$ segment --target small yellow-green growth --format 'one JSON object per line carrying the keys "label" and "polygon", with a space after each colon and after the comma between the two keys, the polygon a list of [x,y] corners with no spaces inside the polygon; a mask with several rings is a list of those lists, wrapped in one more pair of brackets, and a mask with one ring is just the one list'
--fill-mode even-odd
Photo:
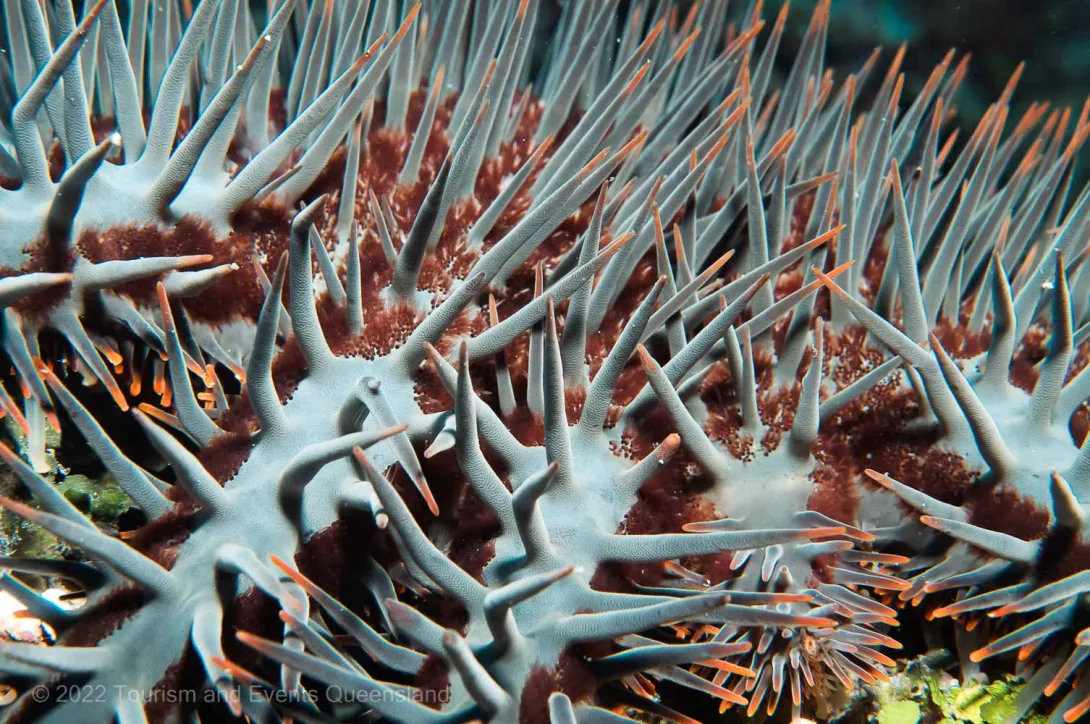
{"label": "small yellow-green growth", "polygon": [[[922,722],[936,722],[940,724],[1005,724],[1016,710],[1016,699],[1026,683],[1013,675],[985,683],[958,681],[952,656],[933,653],[910,662],[903,662],[890,676],[888,681],[878,685],[862,687],[850,708],[856,711],[868,711],[870,720],[883,724],[918,724]],[[1047,717],[1032,711],[1021,720],[1021,724],[1046,724]]]}
{"label": "small yellow-green growth", "polygon": [[879,724],[917,724],[920,719],[922,711],[920,705],[913,701],[892,701],[881,708],[878,713],[877,717]]}
{"label": "small yellow-green growth", "polygon": [[[112,477],[106,476],[100,479],[92,479],[82,475],[70,475],[57,485],[58,490],[73,504],[92,519],[100,529],[109,534],[116,534],[119,517],[134,506],[132,500],[118,485]],[[35,558],[56,558],[67,557],[72,553],[67,545],[39,526],[5,510],[0,513],[0,553]],[[26,495],[12,475],[8,473],[0,478],[1,493],[23,499]]]}
{"label": "small yellow-green growth", "polygon": [[[957,722],[969,722],[973,724],[1001,724],[1007,721],[1016,709],[1015,700],[1026,683],[1016,677],[1008,677],[988,683],[968,683],[964,686],[958,684],[944,689],[938,685],[933,675],[929,687],[930,696],[934,705],[940,710],[942,717],[941,724],[953,724]],[[1023,719],[1024,724],[1043,724],[1048,719],[1032,712]]]}
{"label": "small yellow-green growth", "polygon": [[83,511],[89,513],[95,522],[115,527],[118,517],[133,507],[132,499],[121,489],[113,478],[109,476],[94,480],[82,475],[70,475],[57,487],[67,499]]}

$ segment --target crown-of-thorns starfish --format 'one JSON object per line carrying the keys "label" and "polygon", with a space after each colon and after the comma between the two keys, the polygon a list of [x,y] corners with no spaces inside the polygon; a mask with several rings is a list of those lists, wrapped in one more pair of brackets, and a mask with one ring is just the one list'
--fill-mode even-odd
{"label": "crown-of-thorns starfish", "polygon": [[[8,48],[0,67],[0,342],[18,388],[0,388],[0,408],[23,445],[0,453],[38,507],[6,497],[0,503],[80,550],[85,562],[3,558],[0,586],[58,632],[56,646],[0,644],[0,669],[21,697],[5,714],[13,721],[180,721],[233,713],[257,722],[355,720],[372,712],[390,721],[625,722],[624,708],[688,722],[708,704],[776,710],[785,691],[799,720],[809,697],[883,678],[899,603],[946,595],[932,616],[957,616],[967,675],[980,659],[1018,648],[1029,683],[1017,710],[1058,693],[1056,716],[1073,722],[1088,709],[1086,462],[1090,265],[1085,264],[1090,192],[1071,194],[1075,158],[1090,131],[1090,103],[1077,115],[1036,103],[1006,131],[1019,70],[964,144],[948,126],[967,64],[946,56],[913,99],[903,98],[902,48],[876,80],[877,53],[851,75],[824,67],[830,3],[819,2],[787,77],[774,79],[787,6],[766,29],[758,3],[734,19],[724,3],[570,2],[545,41],[546,3],[273,0],[261,11],[240,0],[92,2],[13,0],[2,5]],[[121,540],[105,535],[44,478],[47,426],[80,434],[147,519]],[[80,382],[106,390],[162,460],[110,430]],[[34,591],[23,574],[61,578],[88,596],[82,609],[64,610]],[[61,700],[74,682],[110,693],[96,702]]]}

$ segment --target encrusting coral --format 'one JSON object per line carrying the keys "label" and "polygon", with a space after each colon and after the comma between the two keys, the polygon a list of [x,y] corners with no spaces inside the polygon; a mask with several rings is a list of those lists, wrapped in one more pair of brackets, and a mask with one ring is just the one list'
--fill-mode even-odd
{"label": "encrusting coral", "polygon": [[[55,646],[0,643],[0,671],[19,697],[5,712],[10,721],[186,721],[234,714],[254,721],[623,722],[634,710],[685,723],[733,706],[800,719],[814,697],[886,678],[900,607],[927,601],[929,617],[956,616],[965,675],[982,659],[1017,649],[1026,684],[1015,717],[1062,690],[1053,716],[1072,723],[1090,708],[1090,678],[1079,668],[1090,653],[1087,424],[1090,190],[1068,201],[1090,105],[1076,118],[1037,103],[1005,134],[1015,77],[962,146],[946,128],[966,66],[948,55],[903,110],[900,50],[860,111],[878,55],[844,79],[823,65],[830,6],[820,2],[787,77],[773,79],[787,5],[766,33],[758,2],[735,19],[725,3],[591,2],[566,3],[548,43],[538,41],[547,3],[271,0],[265,13],[240,0],[86,2],[78,19],[70,0],[4,2],[8,46],[0,134],[0,333],[15,385],[0,389],[0,409],[26,433],[24,449],[0,453],[38,507],[3,497],[0,504],[82,551],[85,562],[4,557],[6,590],[58,635]],[[119,538],[105,534],[43,477],[45,430],[69,422],[147,519]],[[166,464],[154,474],[134,461],[133,441],[112,438],[80,384],[105,390]],[[61,608],[15,576],[52,577],[86,594],[84,606]],[[71,686],[105,695],[75,700]]]}

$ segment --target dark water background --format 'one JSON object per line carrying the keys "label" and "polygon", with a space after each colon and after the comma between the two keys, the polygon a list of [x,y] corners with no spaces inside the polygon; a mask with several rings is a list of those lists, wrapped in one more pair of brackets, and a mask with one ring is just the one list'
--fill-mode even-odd
{"label": "dark water background", "polygon": [[[1011,118],[1018,118],[1032,101],[1049,100],[1052,108],[1071,107],[1074,121],[1090,91],[1090,0],[833,0],[827,52],[827,66],[847,70],[860,66],[876,45],[887,49],[882,57],[886,64],[902,41],[909,45],[904,64],[906,77],[904,97],[912,98],[925,82],[929,73],[951,47],[972,54],[968,76],[957,96],[958,111],[963,124],[974,125],[990,103],[996,98],[1020,61],[1027,63],[1013,103]],[[794,0],[791,7],[782,51],[798,47],[816,0]],[[764,17],[773,19],[780,3],[766,3]],[[781,51],[785,63],[792,53]]]}

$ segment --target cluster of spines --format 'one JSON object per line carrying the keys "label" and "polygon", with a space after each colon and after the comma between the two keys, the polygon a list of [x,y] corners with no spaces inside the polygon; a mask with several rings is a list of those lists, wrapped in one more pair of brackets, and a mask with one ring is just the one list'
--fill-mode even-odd
{"label": "cluster of spines", "polygon": [[[832,86],[821,69],[828,5],[819,6],[781,95],[765,98],[785,15],[781,13],[754,70],[749,70],[749,47],[761,29],[756,12],[748,16],[748,28],[712,57],[726,15],[717,3],[693,10],[677,33],[663,33],[663,16],[641,44],[639,31],[650,9],[635,3],[615,57],[593,37],[612,23],[616,5],[584,3],[567,14],[551,53],[565,60],[548,64],[541,97],[546,101],[536,132],[542,143],[466,236],[481,251],[469,276],[450,290],[450,296],[419,324],[383,370],[409,380],[444,331],[488,282],[498,293],[562,221],[577,211],[610,176],[619,191],[611,199],[603,188],[583,242],[559,260],[546,285],[540,265],[537,298],[466,344],[464,360],[493,359],[530,328],[527,407],[544,418],[545,457],[552,473],[526,480],[536,499],[571,461],[564,387],[588,390],[583,415],[596,424],[574,425],[577,435],[601,435],[621,372],[637,349],[651,386],[612,415],[622,426],[642,416],[656,398],[669,410],[688,454],[724,488],[729,481],[721,474],[728,453],[712,444],[685,404],[718,359],[726,358],[749,432],[760,433],[753,348],[785,313],[792,313],[775,378],[792,382],[807,348],[816,291],[823,285],[833,290],[829,327],[837,334],[856,317],[875,338],[899,355],[822,401],[820,340],[813,350],[785,447],[765,457],[795,460],[799,485],[809,484],[811,448],[820,435],[819,424],[903,364],[925,407],[939,419],[944,445],[963,451],[975,465],[975,450],[997,478],[1008,473],[1001,434],[972,388],[932,335],[933,357],[920,346],[943,316],[955,322],[965,300],[973,301],[969,332],[985,321],[988,282],[995,287],[992,371],[1009,367],[1016,342],[1025,338],[1043,298],[1041,282],[1052,275],[1048,261],[1056,249],[1076,260],[1067,268],[1057,253],[1053,339],[1029,408],[1040,419],[1064,427],[1084,387],[1081,376],[1061,390],[1073,350],[1081,338],[1073,316],[1090,275],[1077,273],[1075,303],[1068,301],[1066,276],[1081,260],[1071,252],[1083,225],[1086,193],[1064,216],[1074,156],[1088,127],[1082,116],[1065,148],[1066,118],[1046,125],[1039,141],[997,192],[1005,168],[1042,113],[1026,116],[1005,143],[999,143],[1013,82],[941,179],[939,171],[953,144],[937,147],[944,109],[964,74],[963,64],[948,78],[949,57],[897,124],[900,52],[880,88],[874,109],[847,132],[856,87],[869,75],[873,62],[847,82],[828,110]],[[426,46],[423,20],[418,45],[404,43],[419,14],[407,10],[400,31],[383,47],[382,27],[395,23],[394,5],[377,5],[370,24],[365,10],[336,11],[315,2],[300,18],[299,48],[313,47],[319,62],[295,63],[285,102],[291,123],[269,143],[258,119],[266,118],[273,67],[268,59],[292,16],[290,1],[280,7],[249,53],[233,37],[250,27],[247,4],[213,1],[200,4],[183,34],[176,4],[152,23],[165,22],[165,33],[149,33],[163,48],[173,39],[181,49],[169,64],[153,50],[150,72],[162,79],[144,152],[132,150],[135,158],[157,148],[160,163],[148,166],[165,168],[133,217],[154,224],[187,187],[204,193],[201,163],[209,178],[228,177],[220,167],[246,99],[246,135],[264,148],[226,186],[225,199],[294,201],[304,196],[347,134],[347,170],[357,169],[372,108],[366,101],[390,71],[385,110],[387,127],[404,125],[409,90],[426,74],[416,55]],[[428,190],[400,247],[386,200],[369,199],[377,237],[393,273],[387,298],[393,304],[422,304],[418,285],[422,262],[443,231],[442,223],[456,198],[470,190],[486,156],[493,156],[511,135],[531,100],[524,91],[519,106],[512,105],[524,68],[538,3],[521,3],[506,10],[483,12],[478,4],[463,57],[470,3],[456,3],[448,10],[450,30],[441,31],[431,75],[434,83],[422,116],[430,121],[435,116],[440,84],[464,76],[463,91],[451,117],[451,150]],[[343,282],[320,236],[311,231],[325,200],[311,202],[292,224],[290,264],[281,263],[256,327],[254,350],[243,378],[263,435],[287,424],[270,370],[278,331],[285,331],[278,292],[290,266],[290,331],[312,377],[331,368],[335,360],[312,302],[310,250],[314,251],[333,306],[342,307],[350,333],[359,333],[366,323],[361,301],[359,239],[350,211],[354,211],[355,174],[347,172],[334,228],[338,241],[348,246]],[[487,479],[487,463],[470,454],[467,407],[481,411],[477,422],[489,445],[517,451],[502,418],[473,396],[466,368],[445,371],[442,355],[429,353],[456,401],[456,415],[412,420],[400,427],[381,391],[382,379],[365,377],[343,405],[334,405],[342,436],[298,453],[280,476],[277,514],[304,530],[303,492],[325,465],[343,457],[376,433],[357,432],[368,417],[390,438],[391,459],[404,469],[434,513],[437,509],[409,439],[432,441],[432,455],[451,445]],[[58,13],[58,27],[76,30],[52,55],[34,61],[44,70],[22,100],[22,143],[31,138],[29,120],[43,103],[68,154],[77,159],[58,183],[45,228],[52,243],[71,244],[84,193],[118,140],[94,145],[70,118],[88,117],[88,104],[77,92],[65,108],[48,91],[60,78],[81,89],[87,76],[75,59],[81,40],[101,12],[107,21],[100,32],[104,55],[124,47],[113,2],[97,2],[76,29],[70,9]],[[42,287],[70,283],[74,292],[50,312],[49,324],[64,333],[97,378],[126,404],[80,321],[81,290],[96,290],[209,260],[206,257],[152,259],[150,264],[78,261],[74,269],[10,277],[3,282],[9,305]],[[199,348],[183,347],[171,316],[172,283],[190,293],[224,274],[223,269],[168,276],[160,288],[163,327],[140,325],[128,312],[118,312],[167,356],[177,416],[171,420],[194,440],[206,446],[223,433],[192,393],[188,369],[208,378]],[[163,485],[132,464],[47,368],[34,368],[39,353],[32,335],[5,346],[40,405],[49,414],[53,394],[151,519],[170,508]],[[367,487],[338,493],[369,510],[386,526],[393,511],[401,513],[391,532],[416,580],[439,584],[453,574],[451,564],[423,533],[416,537],[399,494],[357,453],[358,477]],[[846,533],[863,541],[869,535],[801,509],[791,529],[773,532],[744,520],[738,541],[764,550],[763,581],[807,586],[785,561],[841,552],[845,542],[793,543],[797,538]],[[308,623],[298,597],[285,594],[260,568],[263,564],[233,564],[283,603],[287,636],[315,656],[298,653],[298,644],[276,648],[245,635],[244,640],[282,662],[306,663],[315,672],[315,657],[360,680],[359,667],[329,647],[320,618]],[[481,654],[450,633],[421,645],[457,671],[471,697],[488,717],[513,717],[520,684],[503,683]],[[654,248],[660,280],[619,337],[593,380],[587,377],[586,337],[597,334],[648,251]],[[856,677],[871,681],[884,661],[871,647],[889,639],[857,624],[838,625],[820,645],[826,662],[845,685]],[[730,521],[689,525],[691,533],[639,542],[637,536],[616,536],[615,556],[627,549],[654,548],[655,561],[734,547]],[[861,621],[889,618],[889,609],[838,584],[904,589],[895,579],[841,567],[817,609]],[[797,712],[800,702],[802,663],[805,646],[754,660],[747,687],[754,710],[768,693],[770,711],[783,688],[786,671]],[[597,664],[605,671],[636,675],[640,669],[699,660],[713,649],[649,645],[630,634],[619,642],[630,649]],[[158,573],[97,537],[19,507],[152,590]],[[172,154],[178,112],[186,96],[188,68],[201,51],[201,37],[215,25],[205,58],[207,81],[198,96],[201,115]],[[964,525],[965,515],[922,519],[943,532],[1026,564],[1025,546]],[[724,235],[746,211],[745,272],[730,284],[708,288],[731,252],[707,266]],[[188,495],[215,512],[218,486],[180,444],[169,454]],[[486,576],[501,599],[532,602],[532,594],[546,595],[574,574],[569,565],[523,580],[522,587]],[[222,685],[229,673],[241,684],[248,673],[225,661],[214,638],[218,628],[193,630],[210,679]],[[933,122],[908,194],[901,187],[898,164],[904,164],[928,106],[934,101]],[[812,194],[813,208],[802,237],[814,240],[780,253],[790,216],[788,203]],[[525,183],[534,196],[528,213],[498,241],[487,238],[496,221]],[[127,83],[116,108],[126,166],[130,149],[141,137]],[[886,199],[892,191],[894,238],[884,272],[870,279],[863,261],[879,255]],[[806,269],[802,288],[776,301],[768,275],[780,275],[798,262]],[[789,607],[808,595],[723,590],[747,602]],[[336,40],[341,24],[357,39],[366,23],[370,50],[359,62]],[[637,483],[677,449],[676,437],[630,470]],[[820,628],[833,621],[751,610],[751,626],[774,618],[785,626],[804,623]],[[722,608],[723,598],[682,593],[684,586],[670,593],[683,599],[662,605]],[[587,112],[575,129],[549,150],[547,141],[580,102]],[[497,387],[502,411],[509,414],[515,398],[504,366],[497,363]],[[418,164],[427,135],[417,133],[400,173],[406,183]],[[1077,608],[1080,582],[1043,590],[1064,600],[1063,615]],[[711,644],[722,654],[739,654],[745,641],[723,643],[740,627],[722,626]],[[65,672],[100,670],[108,654],[72,654],[87,660],[59,666]],[[291,168],[269,181],[276,168],[305,137],[312,145]],[[893,555],[854,553],[842,560],[857,563],[897,564]],[[548,702],[555,721],[566,721],[572,703],[562,694]],[[36,158],[37,136],[11,159],[25,179],[23,160]],[[1061,705],[1065,717],[1077,718],[1081,681]],[[671,353],[663,369],[638,344],[651,342]],[[1081,660],[1077,648],[1049,685],[1053,691]],[[752,460],[751,475],[780,474],[775,463]],[[682,218],[673,235],[672,263],[662,219]],[[775,626],[758,635],[755,657],[767,653]],[[43,496],[48,488],[23,465],[21,478]],[[515,527],[527,551],[535,545],[530,523]],[[553,306],[571,296],[560,336]],[[218,207],[211,224],[223,224],[240,205]],[[493,475],[489,488],[502,518],[501,482]],[[139,414],[148,434],[168,446],[162,431]],[[8,339],[23,320],[5,308]],[[34,656],[36,665],[58,668],[59,655]],[[649,692],[646,678],[626,676],[631,690]],[[997,233],[1003,252],[987,265],[989,246]],[[1018,265],[1013,296],[1002,264]],[[1038,228],[1060,228],[1049,242],[1035,241]],[[599,250],[603,224],[610,225],[615,241]],[[881,318],[893,318],[898,299],[904,333]],[[599,454],[606,465],[615,464],[604,436]],[[911,504],[923,493],[902,487],[896,491]],[[594,69],[582,83],[572,83],[576,67]],[[115,63],[143,78],[144,63]],[[705,108],[722,99],[705,120],[686,130]],[[651,128],[629,137],[625,131],[640,120]],[[227,81],[225,69],[230,54],[240,69]],[[956,206],[951,205],[974,159],[976,162]],[[840,265],[826,274],[827,245]],[[4,410],[18,419],[15,402],[2,399]],[[418,556],[431,557],[439,568],[421,567]],[[280,685],[298,686],[298,674],[285,676]],[[27,431],[41,429],[28,408]],[[1060,532],[1073,529],[1066,506]],[[908,536],[901,526],[887,534],[892,540]],[[646,58],[665,63],[651,75]],[[524,500],[531,522],[539,505]],[[49,174],[35,165],[43,190]],[[30,14],[30,35],[43,31]],[[753,318],[734,327],[744,308]],[[832,229],[833,209],[845,226]],[[843,272],[846,292],[832,278]],[[725,78],[733,78],[737,89],[729,94]],[[693,578],[682,565],[671,564],[684,577]],[[145,83],[134,79],[137,100]],[[649,627],[668,619],[640,620]],[[716,199],[723,189],[732,192],[727,200]]]}
{"label": "cluster of spines", "polygon": [[[913,371],[928,415],[940,432],[938,445],[965,457],[972,468],[984,468],[974,486],[962,493],[964,505],[952,505],[870,469],[865,473],[922,514],[922,524],[962,542],[934,558],[912,522],[874,531],[880,539],[916,545],[918,554],[906,568],[910,585],[897,598],[918,604],[926,594],[960,589],[957,602],[936,608],[931,616],[958,615],[1015,601],[1055,576],[1080,576],[1082,549],[1085,451],[1071,442],[1068,426],[1086,398],[1080,376],[1070,377],[1075,350],[1073,300],[1067,278],[1075,267],[1064,260],[1075,250],[1084,215],[1085,194],[1064,214],[1062,196],[1053,197],[1060,178],[1069,173],[1075,152],[1085,136],[1085,119],[1081,119],[1062,153],[1062,130],[1051,144],[1049,161],[1026,192],[1026,165],[1020,165],[986,210],[980,207],[983,191],[997,183],[996,157],[1008,162],[1013,142],[997,143],[1007,108],[1002,101],[983,120],[964,155],[979,157],[942,239],[923,251],[918,240],[927,238],[927,228],[914,225],[916,211],[908,212],[898,169],[892,167],[893,242],[881,285],[886,288],[895,264],[901,306],[902,330],[815,270],[849,312]],[[1048,636],[1064,626],[1029,624],[976,651],[962,651],[968,673],[984,658],[1020,647],[1019,658],[1045,661],[1019,701],[1017,719],[1044,693],[1051,695],[1074,670],[1077,657],[1044,645]],[[1029,332],[1040,307],[1051,306],[1051,330],[1028,394],[1015,387],[1012,374],[1017,354],[1031,354]],[[1053,511],[1048,533],[1035,543],[1019,538],[1027,522],[1002,519],[999,507],[979,504],[998,494],[1024,514],[1035,507]],[[993,317],[990,346],[961,369],[944,348],[940,335],[958,346],[978,331],[990,311]],[[1065,579],[1039,590],[1065,593],[1049,600],[1067,614],[1079,608],[1080,589]],[[1074,722],[1086,709],[1081,679],[1058,707],[1055,715]],[[1030,243],[1048,208],[1056,230]],[[1021,190],[1029,197],[1011,221],[1010,205]],[[923,280],[917,273],[917,265],[926,252],[932,257]],[[1017,263],[1021,270],[1011,281],[1004,263]],[[986,245],[989,228],[998,236],[991,254]],[[1000,610],[1000,615],[1024,609],[1015,606]],[[960,646],[968,646],[972,637],[961,636]],[[980,236],[966,234],[974,225]],[[1070,487],[1057,471],[1074,481]]]}

